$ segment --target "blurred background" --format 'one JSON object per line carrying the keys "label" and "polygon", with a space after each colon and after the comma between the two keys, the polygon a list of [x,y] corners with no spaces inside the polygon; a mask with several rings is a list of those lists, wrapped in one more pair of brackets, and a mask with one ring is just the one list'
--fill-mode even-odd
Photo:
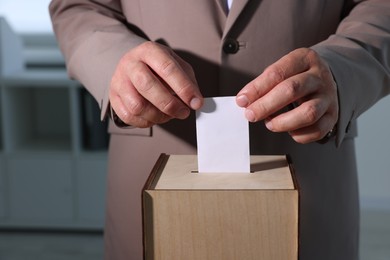
{"label": "blurred background", "polygon": [[[57,46],[52,30],[48,10],[49,0],[24,1],[20,0],[1,0],[0,5],[0,254],[0,260],[39,259],[103,259],[103,238],[105,185],[108,137],[105,131],[106,126],[99,119],[99,110],[97,104],[79,83],[68,79],[63,58]],[[360,191],[361,211],[361,260],[390,260],[390,121],[388,115],[390,108],[390,98],[385,98],[359,118],[358,125],[359,135],[356,141]]]}

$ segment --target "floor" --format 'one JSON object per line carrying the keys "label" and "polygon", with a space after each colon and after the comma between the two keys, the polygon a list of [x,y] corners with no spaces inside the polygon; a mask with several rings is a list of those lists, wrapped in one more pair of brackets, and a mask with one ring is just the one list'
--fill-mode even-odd
{"label": "floor", "polygon": [[96,260],[103,259],[103,238],[101,233],[81,233],[77,234],[73,233],[55,233],[51,232],[47,233],[43,233],[29,232],[25,233],[17,232],[0,232],[0,260]]}
{"label": "floor", "polygon": [[[103,243],[102,234],[96,233],[86,233],[82,234],[66,233],[40,233],[0,232],[0,260],[98,260],[103,258]],[[390,260],[390,212],[362,211],[361,244],[361,260]]]}

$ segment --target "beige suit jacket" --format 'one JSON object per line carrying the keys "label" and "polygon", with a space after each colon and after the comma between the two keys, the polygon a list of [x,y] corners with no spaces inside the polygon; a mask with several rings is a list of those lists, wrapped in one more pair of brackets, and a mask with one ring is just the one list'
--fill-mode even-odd
{"label": "beige suit jacket", "polygon": [[[50,8],[55,31],[62,50],[66,58],[70,76],[81,81],[101,105],[103,119],[109,111],[108,89],[112,75],[120,58],[130,49],[147,40],[158,41],[168,45],[193,66],[202,92],[205,96],[235,95],[244,85],[258,75],[268,66],[287,53],[299,47],[309,47],[317,51],[329,64],[338,86],[340,112],[336,139],[323,145],[316,143],[301,145],[294,143],[288,135],[271,133],[261,123],[251,124],[251,154],[291,154],[300,187],[300,245],[299,252],[301,260],[322,259],[357,259],[359,214],[357,180],[354,151],[355,119],[390,91],[390,0],[359,1],[347,0],[235,0],[228,15],[223,0],[100,0],[93,1],[73,0],[54,0]],[[186,153],[195,153],[195,136],[194,117],[183,121],[175,120],[152,129],[120,129],[111,123],[110,167],[108,183],[106,238],[106,254],[108,259],[141,259],[141,238],[139,193],[143,182],[159,152]],[[224,52],[223,47],[227,39],[236,40],[240,48],[234,54]]]}

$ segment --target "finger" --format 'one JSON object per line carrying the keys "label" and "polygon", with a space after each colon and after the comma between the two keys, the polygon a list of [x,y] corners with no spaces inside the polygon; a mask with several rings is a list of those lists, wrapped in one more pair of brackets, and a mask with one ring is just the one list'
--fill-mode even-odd
{"label": "finger", "polygon": [[316,124],[303,128],[290,132],[289,133],[292,138],[297,142],[299,143],[306,144],[312,142],[318,141],[325,137],[329,131],[333,128],[335,124],[333,120],[333,116],[329,114],[325,114],[320,120],[318,120]]}
{"label": "finger", "polygon": [[317,78],[313,77],[308,73],[302,73],[289,78],[280,83],[273,88],[265,95],[248,106],[245,113],[249,121],[253,122],[258,121],[270,116],[284,108],[290,104],[310,94],[315,92],[318,88],[319,83]]}
{"label": "finger", "polygon": [[[140,117],[155,124],[160,124],[169,121],[173,117],[164,113],[157,108],[142,96],[138,92],[131,82],[129,82],[125,85],[122,85],[122,88],[119,93],[121,93],[120,97],[122,102],[132,116]],[[184,106],[186,111],[188,109]]]}
{"label": "finger", "polygon": [[273,64],[266,68],[264,72],[258,77],[246,85],[237,95],[237,104],[242,107],[246,107],[269,92],[273,87],[290,77],[297,74],[301,73],[310,69],[310,58],[307,56],[313,55],[311,50],[305,49],[298,49],[284,56]]}
{"label": "finger", "polygon": [[141,128],[145,128],[150,127],[154,124],[153,123],[146,120],[141,117],[135,116],[133,116],[122,102],[120,97],[116,95],[111,95],[110,97],[110,101],[112,108],[115,112],[116,114],[125,124]]}
{"label": "finger", "polygon": [[320,98],[314,98],[302,103],[300,106],[299,106],[287,112],[281,114],[276,117],[265,120],[266,127],[271,131],[276,132],[290,132],[316,124],[319,119],[323,117],[329,107],[327,102]]}
{"label": "finger", "polygon": [[193,109],[198,109],[202,106],[203,102],[203,98],[196,83],[187,74],[174,57],[171,51],[165,51],[169,49],[161,48],[156,48],[155,43],[149,43],[153,45],[140,59],[162,78],[185,104]]}
{"label": "finger", "polygon": [[196,85],[198,87],[196,77],[193,69],[191,65],[184,60],[178,55],[174,52],[172,52],[172,54],[177,61],[185,72]]}
{"label": "finger", "polygon": [[136,115],[131,113],[122,102],[119,107],[116,108],[115,109],[113,105],[114,112],[115,111],[117,115],[125,124],[142,128],[149,127],[150,127],[157,124],[162,124],[172,119],[172,118],[164,114],[156,109],[152,106],[148,107],[144,110],[145,112],[140,115]]}
{"label": "finger", "polygon": [[110,98],[113,108],[117,108],[113,104],[116,99],[121,108],[119,108],[126,111],[119,113],[123,116],[117,114],[122,121],[128,124],[132,125],[136,124],[132,121],[138,122],[140,120],[137,118],[141,118],[148,122],[155,124],[159,124],[164,123],[171,119],[171,117],[163,113],[156,108],[148,102],[145,98],[140,95],[134,87],[131,82],[124,77],[120,80],[115,81],[116,84],[113,84],[110,89]]}
{"label": "finger", "polygon": [[[189,109],[181,100],[174,96],[161,80],[152,72],[148,66],[140,62],[132,67],[131,73],[127,73],[130,81],[138,93],[152,104],[160,111],[169,116],[181,119],[187,118],[190,113]],[[132,92],[133,96],[137,95]]]}

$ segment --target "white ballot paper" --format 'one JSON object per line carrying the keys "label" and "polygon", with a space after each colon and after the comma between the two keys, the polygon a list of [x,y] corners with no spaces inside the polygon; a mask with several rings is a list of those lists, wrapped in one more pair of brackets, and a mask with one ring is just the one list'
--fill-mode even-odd
{"label": "white ballot paper", "polygon": [[198,173],[250,173],[249,132],[249,124],[244,115],[244,109],[240,107],[236,104],[235,97],[217,97],[213,98],[205,98],[204,106],[196,112],[197,143],[198,153]]}

